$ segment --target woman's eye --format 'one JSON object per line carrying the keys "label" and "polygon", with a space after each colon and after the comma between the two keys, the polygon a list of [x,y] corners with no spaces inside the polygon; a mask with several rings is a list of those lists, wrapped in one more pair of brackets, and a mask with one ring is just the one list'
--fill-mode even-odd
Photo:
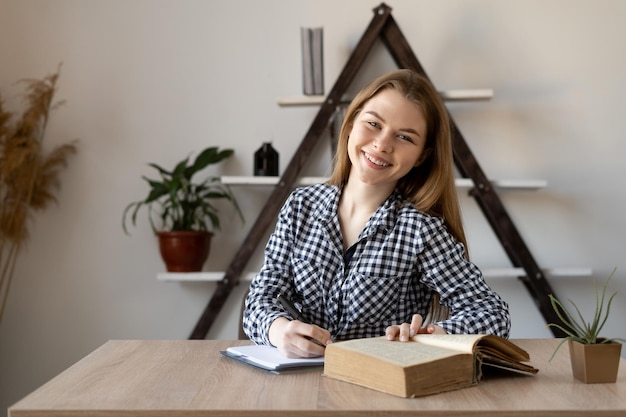
{"label": "woman's eye", "polygon": [[373,121],[369,121],[367,122],[370,126],[375,127],[379,127],[379,124],[377,122]]}
{"label": "woman's eye", "polygon": [[411,137],[403,135],[398,135],[398,138],[405,141],[413,142],[413,139]]}

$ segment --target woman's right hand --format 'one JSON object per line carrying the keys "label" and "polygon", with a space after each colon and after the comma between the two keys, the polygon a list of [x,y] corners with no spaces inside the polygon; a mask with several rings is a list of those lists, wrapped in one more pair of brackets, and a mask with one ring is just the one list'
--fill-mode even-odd
{"label": "woman's right hand", "polygon": [[277,347],[280,352],[287,357],[294,358],[298,357],[303,358],[309,358],[323,356],[325,351],[325,346],[331,342],[330,332],[318,326],[302,322],[298,320],[290,320],[284,317],[280,317],[273,321],[270,327],[268,336],[271,344]]}
{"label": "woman's right hand", "polygon": [[391,341],[396,340],[403,342],[410,340],[410,338],[417,334],[431,334],[435,333],[440,334],[448,333],[443,328],[432,324],[423,325],[423,317],[419,314],[413,314],[411,324],[405,323],[398,325],[393,325],[386,328],[386,338]]}

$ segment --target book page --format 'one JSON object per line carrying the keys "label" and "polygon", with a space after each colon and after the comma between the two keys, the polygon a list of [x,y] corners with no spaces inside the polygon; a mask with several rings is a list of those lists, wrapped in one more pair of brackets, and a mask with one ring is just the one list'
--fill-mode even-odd
{"label": "book page", "polygon": [[476,351],[484,354],[517,361],[529,361],[530,359],[529,355],[527,352],[511,342],[507,340],[492,335],[490,336],[484,336],[477,345]]}
{"label": "book page", "polygon": [[375,337],[373,338],[355,339],[336,343],[341,346],[341,348],[366,355],[375,357],[396,365],[403,367],[424,363],[452,356],[459,355],[460,352],[436,346],[412,342],[389,341],[384,337]]}
{"label": "book page", "polygon": [[476,343],[486,335],[474,334],[419,334],[412,337],[411,340],[423,344],[440,347],[466,353],[473,353]]}
{"label": "book page", "polygon": [[467,353],[477,352],[484,363],[496,363],[500,365],[507,364],[509,368],[521,369],[526,372],[536,373],[536,371],[532,366],[523,364],[520,362],[528,362],[530,358],[527,352],[508,340],[494,335],[479,335],[419,334],[411,339],[421,344],[426,344],[456,350]]}

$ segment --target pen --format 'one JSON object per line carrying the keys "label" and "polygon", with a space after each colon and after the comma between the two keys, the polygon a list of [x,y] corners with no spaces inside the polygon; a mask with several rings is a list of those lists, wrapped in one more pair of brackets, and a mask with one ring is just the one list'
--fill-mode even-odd
{"label": "pen", "polygon": [[304,320],[301,313],[289,299],[281,293],[277,297],[277,299],[286,312],[289,313],[292,318],[303,322],[309,324],[306,320]]}
{"label": "pen", "polygon": [[[304,323],[311,324],[303,318],[301,313],[289,299],[281,293],[277,297],[278,301],[284,309],[294,320],[298,320]],[[310,337],[305,337],[320,346],[325,347],[322,343]]]}

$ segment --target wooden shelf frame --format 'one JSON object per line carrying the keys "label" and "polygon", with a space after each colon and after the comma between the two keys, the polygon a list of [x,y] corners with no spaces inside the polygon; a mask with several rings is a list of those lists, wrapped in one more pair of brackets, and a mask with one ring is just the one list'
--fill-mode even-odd
{"label": "wooden shelf frame", "polygon": [[[382,2],[374,11],[374,16],[352,53],[334,85],[326,97],[312,123],[277,184],[272,190],[267,201],[238,251],[235,254],[221,281],[219,281],[207,305],[190,335],[190,339],[204,339],[235,286],[239,284],[241,274],[256,248],[265,235],[267,229],[274,221],[283,204],[299,178],[309,156],[325,132],[338,105],[377,40],[381,40],[398,67],[411,69],[429,78],[391,14],[391,8]],[[514,268],[523,268],[524,274],[518,277],[524,284],[547,323],[564,324],[553,310],[548,295],[556,295],[507,212],[495,188],[485,174],[474,156],[453,118],[450,116],[453,139],[454,160],[456,168],[463,178],[470,178],[475,185],[470,192],[502,245]],[[565,333],[556,327],[550,327],[556,337],[563,337]]]}

